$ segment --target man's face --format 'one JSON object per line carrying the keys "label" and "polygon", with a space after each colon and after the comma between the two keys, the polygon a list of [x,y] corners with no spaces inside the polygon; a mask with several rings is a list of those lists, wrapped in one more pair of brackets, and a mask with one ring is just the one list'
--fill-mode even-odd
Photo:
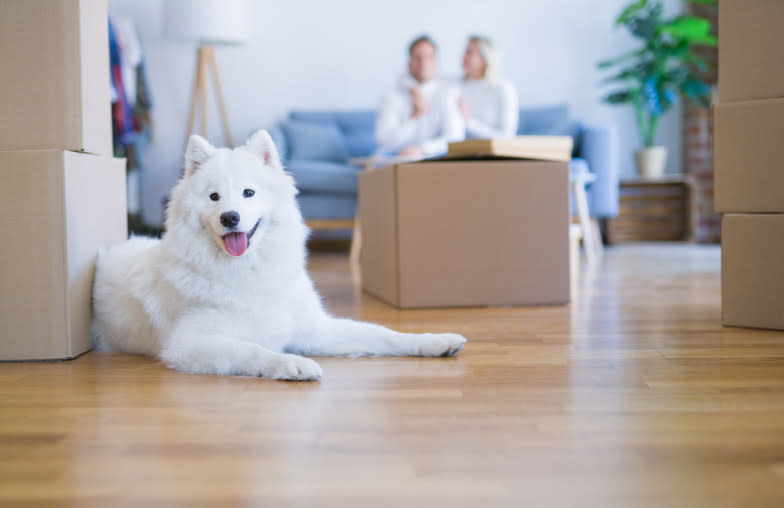
{"label": "man's face", "polygon": [[433,78],[435,74],[437,65],[436,58],[436,50],[430,43],[423,41],[416,45],[412,50],[410,54],[409,67],[409,71],[412,77],[421,83],[425,83]]}

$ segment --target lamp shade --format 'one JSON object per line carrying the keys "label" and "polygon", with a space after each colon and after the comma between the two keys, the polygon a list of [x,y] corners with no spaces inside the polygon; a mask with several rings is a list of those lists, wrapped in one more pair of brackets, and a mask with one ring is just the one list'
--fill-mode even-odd
{"label": "lamp shade", "polygon": [[245,42],[249,37],[249,2],[245,0],[164,0],[164,6],[165,32],[167,37],[174,40],[195,41],[201,44],[222,45],[236,45]]}

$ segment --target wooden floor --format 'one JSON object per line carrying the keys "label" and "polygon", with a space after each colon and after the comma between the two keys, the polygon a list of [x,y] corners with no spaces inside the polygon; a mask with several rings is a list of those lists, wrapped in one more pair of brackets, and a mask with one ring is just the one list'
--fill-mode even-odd
{"label": "wooden floor", "polygon": [[784,507],[784,333],[720,327],[719,251],[716,247],[678,246],[611,247],[595,270],[583,269],[570,307],[397,311],[359,292],[351,283],[345,255],[320,255],[311,260],[312,273],[329,306],[336,314],[372,320],[406,331],[457,331],[471,340],[457,359],[321,359],[325,378],[319,383],[292,383],[243,378],[186,375],[167,370],[151,359],[93,353],[65,363],[0,364],[0,506],[82,506],[409,506]]}

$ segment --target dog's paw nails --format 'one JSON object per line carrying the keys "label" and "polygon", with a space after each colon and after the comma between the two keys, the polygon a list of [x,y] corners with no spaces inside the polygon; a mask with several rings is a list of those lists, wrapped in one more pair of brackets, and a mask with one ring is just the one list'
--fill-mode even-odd
{"label": "dog's paw nails", "polygon": [[276,379],[298,381],[306,381],[319,380],[322,375],[321,367],[314,361],[308,358],[296,355],[284,355],[272,377]]}
{"label": "dog's paw nails", "polygon": [[458,354],[464,347],[467,340],[463,336],[456,334],[446,334],[447,338],[448,347],[441,356],[447,357],[454,356]]}
{"label": "dog's paw nails", "polygon": [[428,335],[426,343],[421,345],[417,350],[418,354],[425,356],[448,357],[457,355],[463,348],[467,340],[462,335],[451,333]]}
{"label": "dog's paw nails", "polygon": [[464,348],[465,340],[464,341],[464,342],[458,345],[454,345],[450,347],[440,356],[444,357],[449,357],[457,355]]}

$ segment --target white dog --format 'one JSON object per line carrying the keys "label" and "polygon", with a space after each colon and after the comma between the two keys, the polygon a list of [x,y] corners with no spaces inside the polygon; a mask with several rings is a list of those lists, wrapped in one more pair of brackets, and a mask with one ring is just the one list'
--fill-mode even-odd
{"label": "white dog", "polygon": [[294,380],[318,380],[322,373],[318,363],[297,354],[346,356],[377,355],[453,356],[461,350],[466,340],[458,334],[409,334],[396,332],[378,325],[331,317],[323,308],[305,267],[307,230],[295,200],[296,191],[292,177],[283,170],[276,148],[267,132],[262,130],[253,135],[245,146],[235,149],[216,149],[200,136],[191,136],[186,150],[184,176],[174,189],[166,215],[166,234],[162,239],[134,238],[99,255],[93,292],[94,332],[99,348],[155,356],[172,368],[192,373],[231,374]]}

